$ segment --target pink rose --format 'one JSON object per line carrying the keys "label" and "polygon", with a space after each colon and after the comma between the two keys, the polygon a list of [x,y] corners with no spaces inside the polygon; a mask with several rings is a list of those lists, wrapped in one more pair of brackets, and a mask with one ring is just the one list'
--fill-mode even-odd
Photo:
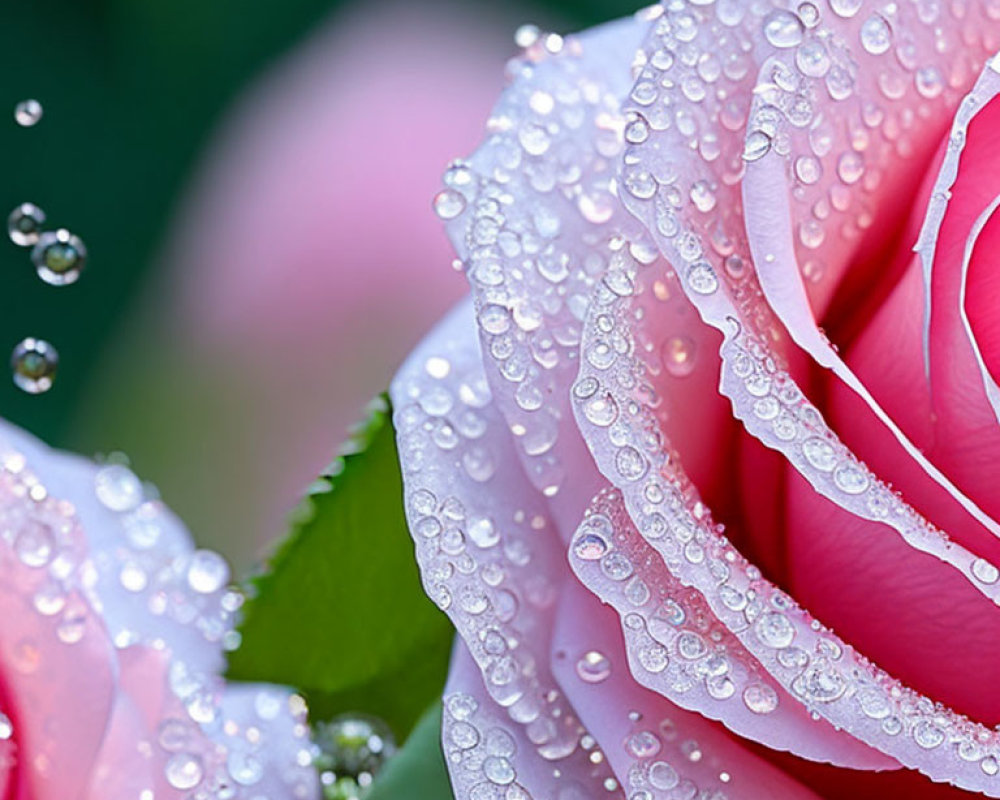
{"label": "pink rose", "polygon": [[0,423],[0,612],[4,621],[0,628],[0,793],[6,798],[41,800],[152,800],[156,798],[314,798],[318,795],[302,699],[281,688],[250,684],[228,685],[219,677],[225,647],[236,646],[233,618],[242,598],[228,587],[229,568],[215,552],[195,550],[185,529],[126,466],[114,462],[102,466],[52,450],[6,423]]}
{"label": "pink rose", "polygon": [[816,1],[792,6],[737,0],[667,0],[638,15],[567,39],[544,35],[507,69],[511,82],[489,120],[487,141],[466,161],[448,170],[439,203],[473,292],[412,355],[392,387],[409,519],[427,591],[453,619],[461,638],[445,700],[444,748],[458,799],[531,798],[937,798],[973,792],[1000,798],[1000,466],[1000,315],[996,311],[1000,102],[1000,3]]}

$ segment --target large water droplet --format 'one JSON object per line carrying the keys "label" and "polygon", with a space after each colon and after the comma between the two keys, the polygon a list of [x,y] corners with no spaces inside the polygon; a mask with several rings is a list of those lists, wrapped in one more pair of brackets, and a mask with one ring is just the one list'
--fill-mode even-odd
{"label": "large water droplet", "polygon": [[47,283],[54,286],[62,286],[71,284],[77,281],[87,262],[87,249],[82,240],[64,228],[59,230],[42,233],[32,251],[31,257],[40,278]]}
{"label": "large water droplet", "polygon": [[795,14],[785,10],[774,10],[764,18],[763,29],[765,37],[770,44],[778,48],[788,48],[796,46],[802,42],[804,30],[803,21]]}
{"label": "large water droplet", "polygon": [[34,99],[27,99],[20,102],[15,106],[14,113],[14,119],[21,127],[31,127],[37,124],[41,119],[44,113],[44,110],[40,102]]}
{"label": "large water droplet", "polygon": [[51,388],[57,372],[59,357],[55,348],[44,340],[28,337],[17,344],[12,352],[11,366],[14,383],[25,392],[35,394],[46,392]]}
{"label": "large water droplet", "polygon": [[46,217],[44,211],[32,203],[23,203],[12,211],[8,218],[8,234],[12,242],[19,246],[33,246],[38,242]]}
{"label": "large water droplet", "polygon": [[744,703],[750,711],[759,714],[768,714],[773,712],[777,708],[779,699],[777,694],[773,688],[762,684],[752,684],[745,689],[743,693],[743,699]]}
{"label": "large water droplet", "polygon": [[138,506],[143,501],[143,489],[141,481],[128,467],[123,464],[114,463],[101,468],[95,476],[95,492],[100,502],[106,507],[114,511],[128,511]]}
{"label": "large water droplet", "polygon": [[871,54],[878,55],[884,53],[889,49],[891,42],[891,31],[885,19],[879,15],[873,15],[866,20],[861,27],[860,36],[861,42],[865,50]]}
{"label": "large water droplet", "polygon": [[192,589],[198,593],[207,594],[213,593],[223,587],[229,579],[229,566],[223,557],[214,551],[201,549],[196,551],[192,554],[187,573],[187,580]]}
{"label": "large water droplet", "polygon": [[462,213],[466,207],[466,200],[464,195],[460,192],[454,189],[444,189],[435,196],[433,203],[434,210],[438,217],[444,220],[449,220],[453,219]]}
{"label": "large water droplet", "polygon": [[314,740],[320,751],[313,762],[322,776],[330,775],[335,778],[345,778],[359,779],[364,784],[368,784],[387,760],[396,752],[395,740],[390,729],[382,720],[368,715],[350,714],[337,717],[327,723],[322,723],[315,727]]}

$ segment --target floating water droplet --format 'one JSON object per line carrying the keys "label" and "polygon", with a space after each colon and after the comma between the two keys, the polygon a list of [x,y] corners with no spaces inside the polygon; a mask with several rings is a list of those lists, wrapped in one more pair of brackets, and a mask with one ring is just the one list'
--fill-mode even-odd
{"label": "floating water droplet", "polygon": [[14,118],[18,125],[25,127],[31,127],[37,124],[41,119],[44,113],[44,110],[40,102],[34,99],[27,99],[20,102],[15,106],[14,113]]}
{"label": "floating water droplet", "polygon": [[77,236],[64,229],[41,233],[32,251],[31,257],[40,278],[47,283],[54,286],[65,286],[76,282],[87,262],[87,250],[83,241]]}
{"label": "floating water droplet", "polygon": [[44,211],[32,203],[23,203],[12,211],[8,218],[8,234],[12,242],[19,246],[33,246],[38,242],[46,217]]}
{"label": "floating water droplet", "polygon": [[47,391],[51,388],[57,372],[59,357],[55,348],[44,340],[28,337],[16,345],[12,353],[11,366],[14,383],[25,392],[32,394],[39,394]]}
{"label": "floating water droplet", "polygon": [[395,752],[395,740],[389,727],[380,719],[368,715],[350,714],[337,717],[327,723],[321,723],[315,727],[314,740],[320,751],[313,762],[320,772],[331,772],[337,777],[350,777],[368,783]]}
{"label": "floating water droplet", "polygon": [[213,593],[221,588],[228,582],[230,573],[228,564],[222,556],[211,550],[200,549],[193,552],[187,571],[187,581],[191,588],[198,593],[207,594]]}
{"label": "floating water droplet", "polygon": [[775,10],[768,14],[763,20],[763,29],[765,37],[770,44],[778,48],[788,48],[796,46],[802,42],[804,31],[802,20],[794,13],[783,10]]}
{"label": "floating water droplet", "polygon": [[189,753],[177,753],[168,760],[164,769],[167,780],[172,787],[182,790],[192,789],[201,782],[204,771],[201,759],[196,755]]}
{"label": "floating water droplet", "polygon": [[444,220],[449,220],[453,219],[462,213],[466,207],[466,200],[464,195],[460,192],[451,188],[440,191],[434,198],[433,203],[434,210],[438,217]]}
{"label": "floating water droplet", "polygon": [[135,508],[143,501],[143,489],[141,481],[128,467],[123,464],[114,463],[102,467],[95,476],[95,492],[100,502],[108,508],[114,511],[127,511]]}

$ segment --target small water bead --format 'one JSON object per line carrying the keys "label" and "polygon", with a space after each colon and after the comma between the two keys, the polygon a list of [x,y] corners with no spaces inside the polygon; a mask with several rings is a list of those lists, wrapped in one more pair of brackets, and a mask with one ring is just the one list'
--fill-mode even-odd
{"label": "small water bead", "polygon": [[588,651],[577,661],[576,668],[577,674],[582,681],[592,684],[601,683],[611,675],[611,664],[605,655],[597,651]]}
{"label": "small water bead", "polygon": [[802,449],[807,461],[815,468],[828,473],[833,470],[837,464],[837,452],[831,443],[818,437],[813,437],[803,442]]}
{"label": "small water bead", "polygon": [[0,713],[0,741],[5,741],[10,739],[13,734],[13,724],[7,715],[1,712]]}
{"label": "small water bead", "polygon": [[530,47],[537,43],[541,35],[539,27],[533,24],[523,24],[516,29],[514,36],[515,44],[520,48],[525,49]]}
{"label": "small water bead", "polygon": [[639,759],[651,758],[658,754],[661,748],[661,744],[659,738],[653,733],[647,730],[643,730],[632,734],[625,740],[624,746],[626,751],[632,756]]}
{"label": "small water bead", "polygon": [[13,549],[19,560],[28,567],[39,568],[49,563],[52,558],[56,548],[56,542],[50,525],[30,519],[17,530],[14,541]]}
{"label": "small water bead", "polygon": [[842,154],[838,161],[837,169],[838,175],[844,183],[850,185],[855,183],[862,177],[864,170],[864,162],[862,157],[857,153],[849,151]]}
{"label": "small water bead", "polygon": [[795,630],[790,621],[782,614],[778,612],[767,612],[760,617],[755,626],[755,631],[758,638],[764,644],[777,649],[788,647],[795,638]]}
{"label": "small water bead", "polygon": [[204,594],[210,594],[220,589],[228,582],[230,575],[228,563],[221,555],[210,550],[199,549],[193,553],[187,570],[187,582],[194,591]]}
{"label": "small water bead", "polygon": [[1000,580],[1000,570],[990,562],[981,558],[977,558],[972,564],[971,569],[973,576],[980,581],[987,584],[993,584]]}
{"label": "small water bead", "polygon": [[461,214],[466,208],[466,198],[462,193],[454,189],[449,188],[441,191],[434,197],[433,204],[434,211],[441,220],[450,220],[455,218]]}
{"label": "small water bead", "polygon": [[483,764],[483,771],[486,776],[492,783],[500,785],[507,785],[513,782],[516,777],[516,772],[508,760],[503,757],[491,756],[486,758]]}
{"label": "small water bead", "polygon": [[25,127],[31,127],[37,124],[43,118],[44,110],[40,102],[34,99],[27,99],[20,102],[15,106],[14,113],[14,118],[18,125]]}
{"label": "small water bead", "polygon": [[13,350],[11,358],[12,378],[17,387],[30,394],[41,394],[51,389],[56,376],[59,360],[58,352],[51,344],[44,340],[28,337],[17,344]]}
{"label": "small water bead", "polygon": [[778,48],[788,48],[796,46],[802,42],[804,31],[802,20],[794,13],[783,10],[775,10],[768,14],[763,20],[763,30],[765,37],[770,44]]}
{"label": "small water bead", "polygon": [[802,2],[798,7],[797,12],[799,17],[805,26],[811,28],[818,24],[820,20],[820,12],[816,5],[811,2]]}
{"label": "small water bead", "polygon": [[689,376],[694,370],[696,345],[690,337],[684,336],[675,336],[666,340],[662,347],[662,361],[667,372],[674,377],[681,378]]}
{"label": "small water bead", "polygon": [[874,55],[879,55],[885,53],[891,45],[891,31],[887,22],[881,15],[875,14],[867,19],[861,26],[860,37],[862,45],[866,51]]}
{"label": "small water bead", "polygon": [[167,780],[172,787],[182,790],[192,789],[200,783],[204,774],[203,764],[199,756],[189,753],[177,753],[168,760],[164,769]]}
{"label": "small water bead", "polygon": [[42,233],[33,248],[31,257],[40,278],[47,283],[54,286],[70,285],[78,280],[87,262],[87,250],[85,244],[79,237],[65,229]]}
{"label": "small water bead", "polygon": [[114,463],[102,467],[95,476],[95,492],[98,499],[104,506],[114,511],[122,512],[134,509],[143,501],[144,493],[142,484],[138,477],[124,464]]}
{"label": "small water bead", "polygon": [[706,295],[711,294],[718,290],[719,286],[719,282],[714,270],[707,261],[700,261],[693,265],[688,272],[686,278],[688,284],[693,291],[699,294]]}
{"label": "small water bead", "polygon": [[777,709],[779,701],[778,695],[772,687],[762,684],[752,684],[743,691],[743,701],[747,708],[754,713],[763,715],[771,713]]}
{"label": "small water bead", "polygon": [[38,241],[44,224],[46,220],[46,216],[43,210],[34,204],[25,202],[20,205],[12,211],[8,218],[8,224],[7,228],[9,237],[14,244],[24,247],[35,245]]}

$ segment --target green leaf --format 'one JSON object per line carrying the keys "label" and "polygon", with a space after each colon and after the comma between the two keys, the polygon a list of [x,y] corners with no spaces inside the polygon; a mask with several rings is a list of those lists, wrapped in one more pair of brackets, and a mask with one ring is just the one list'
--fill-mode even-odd
{"label": "green leaf", "polygon": [[277,682],[298,688],[311,704],[315,719],[353,711],[375,714],[387,722],[402,742],[424,710],[440,695],[445,678],[453,631],[449,622],[423,592],[404,515],[401,477],[387,399],[382,397],[368,422],[359,430],[347,450],[312,487],[293,517],[290,535],[271,560],[266,572],[252,581],[251,597],[244,606],[241,647],[229,656],[230,679]]}
{"label": "green leaf", "polygon": [[378,775],[365,800],[450,800],[453,796],[440,743],[442,711],[440,703],[436,703],[422,718],[405,745],[386,765]]}

